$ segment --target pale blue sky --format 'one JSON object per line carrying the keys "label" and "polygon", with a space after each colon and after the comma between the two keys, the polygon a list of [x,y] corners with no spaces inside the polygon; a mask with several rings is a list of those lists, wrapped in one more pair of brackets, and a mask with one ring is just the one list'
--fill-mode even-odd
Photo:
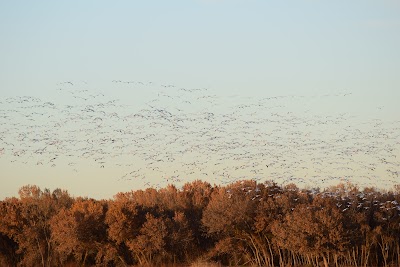
{"label": "pale blue sky", "polygon": [[[400,2],[385,0],[331,1],[316,0],[276,1],[260,0],[104,1],[0,1],[0,98],[29,95],[51,100],[59,83],[65,81],[84,81],[92,87],[124,100],[140,99],[146,93],[138,90],[123,90],[117,91],[109,86],[112,80],[127,80],[150,81],[159,84],[174,84],[181,87],[196,88],[206,87],[220,94],[236,94],[256,97],[287,94],[308,95],[342,92],[352,93],[351,103],[345,103],[347,109],[369,118],[376,115],[370,111],[383,106],[380,117],[399,120],[400,78]],[[0,196],[8,196],[25,183],[23,178],[19,178],[19,184],[7,180],[6,174],[1,173],[0,181],[7,192],[1,192]],[[332,109],[343,102],[332,103]],[[32,183],[34,177],[26,182]]]}
{"label": "pale blue sky", "polygon": [[204,85],[227,90],[235,89],[240,90],[301,90],[349,88],[353,91],[383,90],[388,93],[398,93],[400,61],[400,5],[398,1],[246,1],[121,1],[111,3],[106,1],[1,1],[0,26],[2,59],[0,67],[1,75],[1,90],[41,91],[57,82],[70,79],[96,81],[137,77],[143,80],[153,80],[198,86]]}

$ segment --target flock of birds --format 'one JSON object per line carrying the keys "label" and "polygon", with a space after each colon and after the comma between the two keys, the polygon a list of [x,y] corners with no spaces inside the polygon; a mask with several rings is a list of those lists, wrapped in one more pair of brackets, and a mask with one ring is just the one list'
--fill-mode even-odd
{"label": "flock of birds", "polygon": [[[240,95],[220,95],[207,88],[183,88],[173,85],[164,85],[153,82],[127,81],[113,80],[110,85],[116,88],[141,88],[152,93],[152,97],[140,104],[130,104],[124,99],[109,97],[106,93],[90,89],[86,83],[67,81],[58,84],[55,93],[63,99],[60,103],[31,96],[0,98],[0,159],[8,163],[18,162],[24,164],[52,167],[65,166],[77,173],[88,165],[101,169],[114,168],[114,180],[130,180],[147,186],[162,187],[169,183],[179,184],[198,179],[220,184],[226,184],[245,179],[272,180],[282,184],[293,183],[306,186],[322,187],[348,181],[364,186],[390,187],[400,183],[400,120],[387,122],[380,119],[361,119],[349,112],[339,110],[326,114],[314,109],[310,103],[337,101],[351,97],[351,92],[311,96],[289,95],[262,97],[248,97]],[[301,107],[298,111],[291,106]]]}

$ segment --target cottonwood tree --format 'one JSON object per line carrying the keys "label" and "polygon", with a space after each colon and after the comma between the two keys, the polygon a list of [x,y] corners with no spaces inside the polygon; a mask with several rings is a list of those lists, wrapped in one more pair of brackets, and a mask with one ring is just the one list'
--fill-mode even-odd
{"label": "cottonwood tree", "polygon": [[215,188],[212,194],[209,202],[203,213],[202,223],[207,230],[208,234],[218,239],[214,252],[217,255],[226,255],[228,262],[235,264],[242,264],[251,261],[253,256],[257,249],[252,242],[252,233],[254,222],[256,208],[258,201],[256,196],[258,192],[256,190],[257,186],[255,181],[242,181],[226,187]]}
{"label": "cottonwood tree", "polygon": [[147,213],[145,222],[141,228],[138,235],[134,239],[127,242],[127,245],[135,258],[141,265],[146,264],[160,264],[164,260],[168,258],[168,254],[166,248],[166,239],[168,234],[167,225],[168,224],[165,219],[161,217],[159,218],[154,217],[151,213]]}
{"label": "cottonwood tree", "polygon": [[[386,200],[385,202],[381,202],[378,209],[374,212],[374,218],[379,225],[373,229],[373,233],[375,234],[376,242],[379,248],[379,252],[383,260],[384,266],[389,266],[389,258],[395,258],[399,259],[400,255],[400,249],[399,245],[400,237],[400,214],[399,216],[400,208],[399,203],[395,200]],[[392,196],[390,199],[394,199]]]}
{"label": "cottonwood tree", "polygon": [[14,199],[9,202],[9,208],[7,214],[2,218],[5,226],[8,230],[7,236],[13,240],[18,246],[17,253],[21,255],[20,264],[27,266],[51,266],[53,259],[53,250],[51,241],[50,220],[59,210],[61,207],[70,205],[72,201],[67,192],[57,189],[52,193],[46,188],[43,192],[38,186],[28,185],[20,188],[19,193],[19,199]]}
{"label": "cottonwood tree", "polygon": [[166,238],[166,243],[168,254],[171,255],[173,263],[182,262],[190,262],[196,256],[197,256],[195,252],[197,248],[194,241],[195,241],[194,235],[189,223],[184,213],[179,211],[176,211],[172,219],[166,220],[167,224],[168,234]]}
{"label": "cottonwood tree", "polygon": [[183,211],[186,219],[188,223],[188,226],[191,230],[194,239],[192,243],[195,247],[192,247],[191,256],[194,258],[199,257],[207,251],[213,244],[212,239],[207,237],[207,236],[204,232],[203,226],[201,222],[203,215],[203,211],[210,201],[211,195],[213,191],[213,187],[208,182],[204,182],[199,180],[194,181],[189,183],[184,184],[180,193],[180,197],[186,200],[183,201],[188,204]]}
{"label": "cottonwood tree", "polygon": [[58,254],[60,259],[60,265],[73,259],[84,266],[87,262],[94,264],[96,260],[97,253],[101,250],[107,239],[107,228],[105,222],[105,215],[107,210],[107,206],[105,202],[88,199],[78,198],[70,209],[63,208],[51,221],[52,241],[55,245],[55,250]]}
{"label": "cottonwood tree", "polygon": [[16,266],[20,260],[22,256],[19,252],[18,239],[20,228],[21,212],[20,203],[18,199],[14,198],[10,198],[0,202],[0,264],[7,266]]}
{"label": "cottonwood tree", "polygon": [[[254,230],[260,237],[258,240],[259,245],[264,264],[270,266],[274,266],[279,263],[284,264],[286,263],[282,255],[284,249],[275,240],[271,227],[276,223],[282,223],[287,213],[291,212],[297,205],[310,203],[310,198],[308,192],[301,192],[295,185],[291,184],[288,185],[283,188],[279,187],[275,182],[268,181],[261,187],[260,194],[259,205],[258,205],[255,219]],[[280,258],[276,256],[280,254]]]}
{"label": "cottonwood tree", "polygon": [[295,257],[299,255],[305,256],[309,263],[318,264],[320,258],[322,258],[324,265],[327,267],[331,256],[332,256],[337,265],[337,260],[339,255],[346,250],[349,241],[343,228],[343,215],[332,200],[328,198],[322,198],[316,197],[311,205],[305,204],[298,205],[292,212],[287,214],[282,222],[276,222],[272,227],[272,232],[280,246],[284,247],[292,253],[293,264],[297,264],[302,263],[301,258]]}
{"label": "cottonwood tree", "polygon": [[142,205],[138,205],[133,199],[133,194],[131,193],[120,193],[115,196],[113,201],[109,204],[109,208],[106,215],[105,221],[108,226],[108,238],[112,241],[117,253],[118,258],[123,262],[129,264],[133,264],[134,262],[129,251],[128,244],[134,240],[139,235],[142,224],[146,221],[145,216],[146,211],[144,209]]}

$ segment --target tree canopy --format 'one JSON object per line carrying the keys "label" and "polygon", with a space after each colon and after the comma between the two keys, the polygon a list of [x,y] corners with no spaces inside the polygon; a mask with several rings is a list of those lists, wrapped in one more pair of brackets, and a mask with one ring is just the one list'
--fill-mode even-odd
{"label": "tree canopy", "polygon": [[211,185],[207,182],[195,181],[178,188],[172,185],[158,190],[152,188],[119,193],[110,200],[97,200],[89,198],[71,197],[67,191],[59,189],[52,191],[33,185],[22,186],[18,198],[7,198],[0,202],[0,266],[7,266],[151,266],[169,263],[174,264],[189,264],[199,261],[218,262],[223,265],[284,266],[400,266],[400,196],[399,185],[389,191],[381,191],[374,188],[361,189],[351,184],[340,184],[322,191],[318,189],[300,189],[293,185],[280,186],[271,181],[260,183],[249,179],[224,186]]}

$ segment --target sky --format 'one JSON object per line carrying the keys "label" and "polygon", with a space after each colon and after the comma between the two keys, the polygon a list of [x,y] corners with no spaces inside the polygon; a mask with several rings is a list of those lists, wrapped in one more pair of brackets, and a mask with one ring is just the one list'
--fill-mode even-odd
{"label": "sky", "polygon": [[[17,103],[11,99],[27,96],[39,98],[42,103],[51,102],[58,107],[52,118],[47,120],[42,116],[33,118],[41,130],[54,130],[54,120],[70,120],[75,113],[63,113],[67,106],[81,107],[90,105],[77,97],[86,98],[86,92],[72,93],[79,89],[102,94],[101,101],[118,100],[123,106],[109,106],[102,114],[116,113],[122,117],[147,108],[160,115],[162,107],[170,112],[179,106],[177,98],[184,98],[189,102],[216,95],[218,100],[212,104],[199,102],[195,105],[182,107],[174,114],[176,118],[194,121],[182,135],[175,147],[158,144],[159,139],[148,138],[141,146],[151,149],[161,149],[188,156],[180,150],[188,144],[193,148],[204,139],[196,139],[201,129],[196,128],[194,117],[202,114],[204,106],[216,116],[216,122],[222,122],[224,116],[239,111],[243,127],[266,134],[257,141],[263,142],[271,129],[277,129],[277,135],[267,140],[276,158],[283,152],[275,141],[288,139],[288,131],[294,130],[292,123],[286,131],[279,128],[287,120],[317,121],[315,116],[331,116],[335,122],[326,129],[330,134],[325,140],[318,125],[311,130],[302,124],[295,129],[301,133],[301,147],[311,132],[315,132],[316,137],[331,146],[332,136],[350,126],[353,133],[362,129],[363,133],[356,141],[346,140],[350,148],[376,143],[374,157],[364,155],[359,166],[389,162],[380,173],[364,174],[357,181],[374,175],[373,185],[380,186],[385,173],[390,169],[390,181],[398,179],[399,164],[400,76],[400,1],[391,0],[324,1],[320,0],[274,1],[250,0],[122,1],[0,1],[0,110],[3,116],[0,128],[0,199],[16,195],[19,188],[26,184],[33,184],[52,189],[59,187],[67,189],[74,195],[86,195],[99,198],[109,198],[118,192],[163,182],[175,172],[183,172],[186,165],[179,163],[170,170],[165,166],[159,166],[160,174],[143,171],[149,162],[148,155],[121,158],[108,156],[112,166],[101,168],[92,162],[99,156],[93,153],[87,159],[78,153],[73,152],[74,162],[82,167],[72,172],[64,155],[64,164],[45,164],[39,167],[32,151],[25,160],[14,160],[23,145],[37,151],[36,139],[47,145],[42,132],[30,133],[21,111],[24,106],[35,112],[35,105]],[[273,105],[280,107],[266,114],[284,116],[282,123],[271,122],[271,127],[254,127],[244,123],[256,118],[260,123],[263,118],[259,110],[242,112],[239,107],[244,103],[257,103],[261,99],[278,96],[291,97],[277,99]],[[153,133],[148,122],[130,122],[112,119],[106,121],[110,126],[108,134],[99,132],[97,141],[108,135],[123,138],[113,130],[127,127],[143,126],[143,133]],[[126,172],[135,171],[119,163],[128,159],[142,163],[143,175],[158,177],[151,180],[120,179]],[[64,133],[94,122],[92,117],[74,117],[75,121],[52,133],[65,143]],[[261,178],[306,175],[298,172],[298,168],[316,168],[308,162],[285,167],[297,173],[284,173],[285,164]],[[197,156],[204,166],[220,160],[232,171],[238,164],[243,167],[242,159]],[[222,174],[219,170],[202,169],[196,177],[218,183],[222,179],[202,177]],[[391,138],[382,141],[375,138],[377,129]],[[390,146],[390,158],[375,156]],[[29,132],[26,145],[15,133]],[[207,90],[186,95],[182,88]],[[244,133],[236,142],[245,144],[250,138]],[[82,131],[72,135],[77,140],[85,139]],[[224,128],[224,133],[236,133],[237,128]],[[125,141],[124,145],[139,155],[138,151]],[[319,148],[319,153],[330,155],[330,151]],[[341,113],[345,113],[346,120],[337,121]],[[74,151],[71,142],[65,151]],[[122,148],[109,148],[114,154]],[[267,161],[251,159],[268,166]],[[216,129],[217,123],[205,126]],[[329,156],[335,159],[340,150]],[[295,155],[300,158],[304,147]],[[21,122],[11,126],[12,120]],[[89,133],[95,137],[95,129]],[[294,111],[295,117],[288,117]],[[230,150],[231,155],[239,155]]]}

